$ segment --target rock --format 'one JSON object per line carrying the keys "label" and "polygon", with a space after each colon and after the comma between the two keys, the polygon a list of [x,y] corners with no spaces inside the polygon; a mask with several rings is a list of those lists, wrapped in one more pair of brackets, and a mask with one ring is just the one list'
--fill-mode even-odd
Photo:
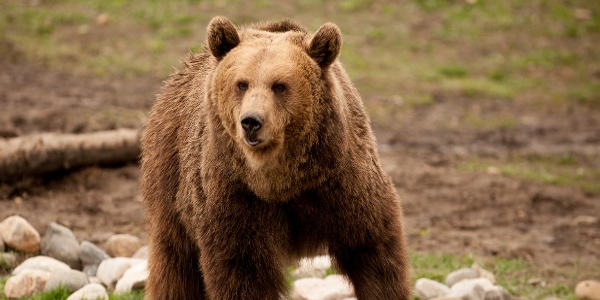
{"label": "rock", "polygon": [[143,246],[137,250],[133,255],[132,258],[148,259],[148,250],[149,250],[148,246]]}
{"label": "rock", "polygon": [[5,245],[1,235],[0,233],[0,252],[4,252],[5,250]]}
{"label": "rock", "polygon": [[354,292],[353,288],[349,283],[346,278],[340,275],[330,275],[324,279],[316,278],[305,278],[294,281],[293,290],[292,298],[296,300],[328,300],[341,299],[354,296]]}
{"label": "rock", "polygon": [[31,224],[30,224],[23,218],[19,216],[12,216],[5,219],[0,225],[0,235],[6,245],[16,250],[31,253],[38,253],[40,249],[40,235]]}
{"label": "rock", "polygon": [[92,243],[87,241],[83,241],[79,247],[78,254],[83,266],[83,272],[89,276],[95,276],[99,265],[102,261],[110,258],[110,256],[103,250],[97,246]]}
{"label": "rock", "polygon": [[600,300],[600,281],[594,280],[587,280],[580,282],[576,285],[575,289],[575,293],[576,297],[581,299],[596,300]]}
{"label": "rock", "polygon": [[474,279],[465,279],[460,281],[456,283],[450,288],[450,292],[445,297],[450,297],[461,298],[465,300],[485,300],[485,291],[492,288],[494,286],[488,279],[482,278],[478,278]]}
{"label": "rock", "polygon": [[86,285],[69,296],[66,300],[87,300],[91,299],[102,300],[108,300],[109,298],[105,288],[101,284],[95,283],[91,283]]}
{"label": "rock", "polygon": [[50,275],[50,272],[45,271],[29,269],[21,272],[17,275],[9,278],[6,282],[4,289],[4,295],[8,298],[21,298],[28,297],[36,293],[43,291],[46,282]]}
{"label": "rock", "polygon": [[450,292],[450,288],[443,284],[433,280],[425,278],[421,278],[416,281],[415,286],[414,294],[421,300],[425,300],[438,297],[442,297],[446,295]]}
{"label": "rock", "polygon": [[128,293],[135,289],[143,289],[148,278],[149,272],[147,266],[147,261],[145,261],[135,265],[128,269],[118,281],[115,287],[115,293]]}
{"label": "rock", "polygon": [[131,257],[141,246],[141,242],[139,238],[132,235],[126,234],[116,234],[109,238],[106,242],[104,247],[106,251],[110,256],[115,257]]}
{"label": "rock", "polygon": [[46,232],[41,242],[41,253],[44,255],[55,258],[67,264],[72,268],[77,270],[81,270],[81,264],[78,253],[79,248],[79,244],[73,232],[68,228],[62,225],[53,222],[50,223]]}
{"label": "rock", "polygon": [[60,271],[67,271],[71,269],[68,265],[53,258],[45,256],[35,256],[37,257],[32,257],[28,259],[23,262],[13,270],[12,274],[17,275],[23,271],[32,269],[36,270],[40,270],[52,273]]}
{"label": "rock", "polygon": [[510,295],[506,289],[500,286],[496,285],[493,286],[493,287],[485,289],[484,299],[487,300],[511,300],[511,296]]}
{"label": "rock", "polygon": [[99,265],[85,265],[83,268],[82,272],[88,276],[96,276]]}
{"label": "rock", "polygon": [[326,276],[327,270],[331,268],[331,258],[326,255],[324,256],[319,256],[311,258],[305,258],[301,260],[298,267],[292,273],[293,278],[315,277],[319,277],[321,278]]}
{"label": "rock", "polygon": [[52,290],[62,286],[66,289],[73,292],[78,290],[84,286],[89,283],[87,275],[80,271],[74,270],[70,270],[66,271],[60,271],[52,273],[51,274],[45,286],[46,291]]}
{"label": "rock", "polygon": [[489,271],[482,268],[476,263],[474,263],[471,267],[472,270],[476,273],[478,277],[483,278],[489,279],[491,283],[495,284],[496,280],[495,275]]}
{"label": "rock", "polygon": [[16,265],[16,258],[14,254],[10,253],[4,253],[0,252],[0,269],[13,269]]}
{"label": "rock", "polygon": [[124,257],[119,257],[115,258],[110,258],[101,262],[99,266],[96,275],[100,279],[102,283],[109,287],[114,287],[118,280],[122,277],[126,270],[135,265],[145,261],[141,259],[128,258]]}
{"label": "rock", "polygon": [[450,287],[451,287],[458,282],[463,280],[466,279],[471,279],[478,278],[478,275],[473,269],[469,268],[464,268],[452,272],[447,275],[445,281],[446,285]]}
{"label": "rock", "polygon": [[98,277],[92,276],[90,277],[88,277],[88,278],[90,282],[91,283],[95,283],[102,284],[102,282]]}

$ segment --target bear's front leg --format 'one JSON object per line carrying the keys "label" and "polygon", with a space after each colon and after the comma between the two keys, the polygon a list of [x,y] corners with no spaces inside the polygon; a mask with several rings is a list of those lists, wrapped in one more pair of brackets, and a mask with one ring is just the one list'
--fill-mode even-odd
{"label": "bear's front leg", "polygon": [[286,229],[282,214],[269,204],[250,196],[213,200],[207,200],[206,207],[201,222],[201,265],[204,275],[207,293],[210,299],[280,300],[283,295],[287,295],[287,288],[284,273],[284,256],[282,252]]}
{"label": "bear's front leg", "polygon": [[354,248],[349,247],[342,249],[335,249],[333,255],[336,263],[341,272],[348,276],[354,287],[357,299],[362,300],[383,300],[387,299],[402,300],[406,300],[410,299],[409,275],[409,267],[407,260],[399,249],[398,241],[389,241],[389,242],[373,246],[354,247]]}
{"label": "bear's front leg", "polygon": [[410,266],[406,251],[402,219],[402,212],[398,198],[390,182],[385,180],[364,180],[363,182],[380,183],[380,185],[369,186],[359,189],[340,189],[337,197],[333,200],[337,207],[334,227],[337,228],[336,234],[330,237],[330,252],[337,266],[342,273],[348,276],[354,287],[356,296],[360,300],[383,300],[388,299],[401,300],[410,299],[411,294],[409,276]]}

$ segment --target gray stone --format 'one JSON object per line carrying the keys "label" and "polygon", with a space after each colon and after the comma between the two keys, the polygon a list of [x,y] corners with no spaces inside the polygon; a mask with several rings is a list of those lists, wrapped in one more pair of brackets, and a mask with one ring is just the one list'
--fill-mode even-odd
{"label": "gray stone", "polygon": [[44,236],[41,242],[41,253],[44,255],[55,258],[69,265],[72,269],[81,270],[81,264],[78,253],[79,248],[79,244],[73,232],[68,228],[62,225],[53,222],[50,223]]}
{"label": "gray stone", "polygon": [[101,284],[95,283],[91,283],[86,285],[69,296],[66,300],[92,300],[90,299],[99,300],[108,300],[109,298],[106,290]]}
{"label": "gray stone", "polygon": [[128,269],[118,281],[115,287],[115,293],[128,293],[135,289],[143,289],[148,278],[149,272],[147,266],[147,261],[145,261],[135,265]]}
{"label": "gray stone", "polygon": [[83,265],[83,272],[89,276],[95,276],[99,265],[102,261],[110,258],[110,256],[103,250],[99,247],[88,241],[83,241],[79,247],[78,254],[81,261]]}
{"label": "gray stone", "polygon": [[450,288],[443,284],[433,280],[425,278],[421,278],[416,281],[415,286],[414,292],[417,297],[422,300],[432,299],[433,298],[446,296],[450,292]]}
{"label": "gray stone", "polygon": [[32,295],[43,291],[46,282],[50,275],[50,273],[45,271],[29,269],[21,272],[17,275],[10,277],[6,282],[4,289],[4,295],[8,298],[21,298],[28,297]]}
{"label": "gray stone", "polygon": [[69,270],[67,271],[60,271],[52,273],[51,274],[45,286],[45,290],[47,291],[55,289],[61,286],[68,290],[73,292],[78,290],[90,282],[87,277],[83,272],[75,270]]}
{"label": "gray stone", "polygon": [[110,258],[103,261],[100,264],[97,271],[97,276],[102,282],[104,284],[110,288],[112,288],[123,275],[125,271],[134,265],[144,262],[144,260],[140,259],[121,257],[117,257],[115,258]]}
{"label": "gray stone", "polygon": [[99,247],[92,243],[87,241],[83,241],[79,247],[79,257],[81,261],[85,265],[98,265],[104,260],[111,257],[103,250]]}
{"label": "gray stone", "polygon": [[325,277],[327,270],[331,268],[331,258],[326,255],[324,256],[320,256],[309,258],[305,258],[299,261],[299,265],[292,273],[293,278],[316,277]]}
{"label": "gray stone", "polygon": [[108,254],[113,257],[131,257],[141,246],[141,242],[139,238],[135,236],[128,234],[117,234],[110,237],[106,242],[104,246],[105,249]]}
{"label": "gray stone", "polygon": [[354,290],[346,278],[340,275],[330,275],[324,279],[316,278],[305,278],[294,281],[293,288],[292,298],[296,300],[327,300],[342,299],[350,297],[354,297]]}
{"label": "gray stone", "polygon": [[580,282],[576,285],[575,290],[575,296],[581,299],[596,300],[600,300],[600,281],[594,280],[587,280]]}
{"label": "gray stone", "polygon": [[39,253],[40,247],[40,235],[31,224],[30,224],[23,218],[19,216],[12,216],[5,219],[0,225],[0,234],[5,244],[15,250],[31,253]]}
{"label": "gray stone", "polygon": [[464,268],[452,272],[447,275],[445,281],[446,285],[450,287],[451,287],[458,282],[459,282],[465,279],[472,279],[480,277],[478,275],[473,269],[469,268]]}
{"label": "gray stone", "polygon": [[6,253],[0,252],[0,268],[9,269],[11,269],[15,268],[16,264],[16,258],[14,254],[10,253]]}
{"label": "gray stone", "polygon": [[511,300],[511,296],[510,295],[506,289],[500,286],[496,285],[492,286],[494,287],[489,287],[485,289],[485,293],[484,298],[486,300]]}
{"label": "gray stone", "polygon": [[465,300],[485,300],[485,291],[492,288],[494,286],[488,279],[484,278],[477,278],[475,279],[465,279],[460,281],[456,283],[450,288],[450,292],[445,296],[448,297],[461,298]]}
{"label": "gray stone", "polygon": [[85,265],[82,270],[84,274],[91,277],[92,276],[96,276],[99,265]]}
{"label": "gray stone", "polygon": [[133,255],[132,258],[148,259],[148,253],[149,249],[148,246],[143,246],[137,250]]}
{"label": "gray stone", "polygon": [[20,273],[25,270],[29,270],[32,269],[36,270],[40,270],[52,273],[62,271],[70,270],[70,267],[66,264],[53,258],[45,256],[35,256],[37,257],[32,257],[28,259],[23,262],[13,270],[12,274],[16,275]]}

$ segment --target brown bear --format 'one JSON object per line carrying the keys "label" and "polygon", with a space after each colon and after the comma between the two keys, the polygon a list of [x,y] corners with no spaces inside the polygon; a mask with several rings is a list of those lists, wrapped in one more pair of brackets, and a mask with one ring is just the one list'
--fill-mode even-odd
{"label": "brown bear", "polygon": [[410,299],[409,264],[406,253],[400,200],[390,179],[381,169],[374,138],[361,98],[337,58],[342,42],[340,29],[332,23],[324,24],[312,35],[293,21],[262,23],[238,29],[225,17],[216,17],[208,25],[206,51],[190,56],[179,70],[166,81],[154,104],[142,138],[142,163],[141,188],[148,219],[149,259],[150,276],[146,285],[146,298],[154,299],[280,299],[289,295],[286,277],[286,268],[299,258],[326,252],[331,255],[335,268],[350,279],[358,299]]}

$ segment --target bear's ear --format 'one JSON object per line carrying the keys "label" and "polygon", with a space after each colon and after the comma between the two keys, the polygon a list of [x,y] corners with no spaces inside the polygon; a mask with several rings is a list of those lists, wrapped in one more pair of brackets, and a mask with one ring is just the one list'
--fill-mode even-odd
{"label": "bear's ear", "polygon": [[218,16],[212,19],[209,24],[207,30],[207,38],[208,46],[212,54],[217,60],[221,60],[228,52],[240,43],[240,39],[237,30],[230,20],[224,17]]}
{"label": "bear's ear", "polygon": [[319,28],[310,41],[308,48],[308,54],[318,63],[321,68],[325,68],[335,61],[341,49],[342,39],[340,30],[337,25],[330,23],[326,23]]}

